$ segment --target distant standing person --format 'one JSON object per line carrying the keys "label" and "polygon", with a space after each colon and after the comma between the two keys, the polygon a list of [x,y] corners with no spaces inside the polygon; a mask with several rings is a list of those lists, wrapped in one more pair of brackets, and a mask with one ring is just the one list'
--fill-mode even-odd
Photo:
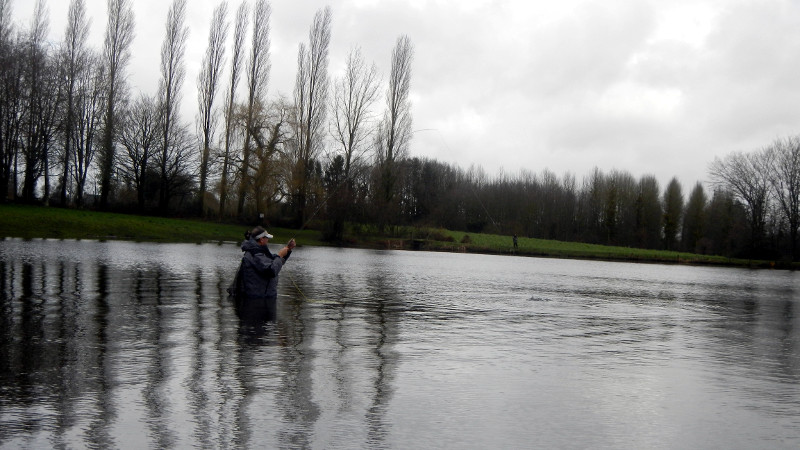
{"label": "distant standing person", "polygon": [[269,239],[274,237],[259,225],[251,231],[249,236],[242,244],[241,248],[244,253],[241,268],[241,293],[243,297],[240,307],[240,314],[243,319],[250,320],[273,320],[276,315],[277,287],[278,275],[296,244],[293,238],[276,254],[272,254],[268,247]]}
{"label": "distant standing person", "polygon": [[513,237],[513,245],[515,252],[518,248],[518,238],[516,234],[514,234]]}

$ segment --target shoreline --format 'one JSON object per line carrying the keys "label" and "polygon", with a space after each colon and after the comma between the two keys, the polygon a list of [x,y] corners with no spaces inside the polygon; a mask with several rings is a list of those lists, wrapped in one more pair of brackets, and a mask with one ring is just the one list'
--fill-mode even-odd
{"label": "shoreline", "polygon": [[[621,247],[520,237],[518,250],[514,250],[511,236],[408,227],[397,227],[398,235],[378,235],[366,232],[347,234],[345,242],[333,243],[322,240],[320,231],[307,229],[299,231],[287,228],[269,227],[274,244],[295,237],[300,245],[390,250],[427,251],[588,260],[653,264],[685,265],[794,270],[800,269],[800,262],[739,259],[682,252]],[[0,204],[0,240],[8,238],[34,239],[119,240],[139,242],[150,242],[239,244],[248,225],[196,219],[181,219],[68,209],[54,207]]]}

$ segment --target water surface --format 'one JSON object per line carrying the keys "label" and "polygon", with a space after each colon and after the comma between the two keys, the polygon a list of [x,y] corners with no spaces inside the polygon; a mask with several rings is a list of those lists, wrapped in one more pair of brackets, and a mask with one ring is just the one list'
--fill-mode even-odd
{"label": "water surface", "polygon": [[86,447],[439,448],[797,448],[800,444],[800,355],[798,274],[791,272],[617,263],[441,253],[334,249],[302,247],[295,250],[280,278],[278,319],[258,327],[242,326],[225,292],[241,255],[237,246],[10,239],[0,242],[0,448]]}

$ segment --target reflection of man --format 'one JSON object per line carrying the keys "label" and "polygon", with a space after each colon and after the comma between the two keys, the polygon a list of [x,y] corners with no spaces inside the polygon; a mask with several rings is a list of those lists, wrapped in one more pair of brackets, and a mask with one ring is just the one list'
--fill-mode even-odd
{"label": "reflection of man", "polygon": [[243,298],[240,311],[243,319],[254,320],[271,320],[275,318],[276,312],[277,289],[278,275],[296,244],[293,238],[276,254],[272,254],[268,247],[269,239],[273,237],[262,227],[258,226],[251,231],[249,238],[244,241],[241,248],[244,253],[241,269],[241,294]]}

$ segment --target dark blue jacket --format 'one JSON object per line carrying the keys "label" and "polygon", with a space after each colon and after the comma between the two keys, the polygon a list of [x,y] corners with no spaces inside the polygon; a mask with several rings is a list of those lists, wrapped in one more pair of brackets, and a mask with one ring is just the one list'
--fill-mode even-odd
{"label": "dark blue jacket", "polygon": [[241,274],[241,293],[247,298],[266,298],[273,299],[277,298],[277,289],[278,275],[286,260],[275,254],[272,254],[266,246],[261,246],[253,239],[244,240],[241,249],[245,253],[242,259]]}

